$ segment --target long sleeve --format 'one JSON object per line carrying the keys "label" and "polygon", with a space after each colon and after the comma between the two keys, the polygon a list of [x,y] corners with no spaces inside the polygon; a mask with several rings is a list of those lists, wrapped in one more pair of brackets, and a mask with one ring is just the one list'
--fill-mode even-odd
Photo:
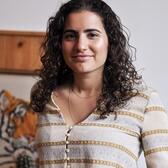
{"label": "long sleeve", "polygon": [[142,132],[142,144],[144,151],[147,167],[148,168],[168,168],[168,116],[163,105],[162,104],[157,92],[153,91],[152,91],[147,105],[145,109],[145,114]]}

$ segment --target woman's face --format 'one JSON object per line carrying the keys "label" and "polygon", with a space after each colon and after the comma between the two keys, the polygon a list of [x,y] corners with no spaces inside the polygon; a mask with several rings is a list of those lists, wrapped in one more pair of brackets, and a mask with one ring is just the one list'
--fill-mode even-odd
{"label": "woman's face", "polygon": [[108,51],[108,38],[106,33],[100,16],[93,12],[87,11],[83,10],[85,11],[76,12],[69,14],[67,18],[65,23],[63,36],[62,41],[62,51],[64,59],[67,65],[71,68],[74,73],[89,73],[97,71],[98,72],[103,72],[104,64],[106,60]]}

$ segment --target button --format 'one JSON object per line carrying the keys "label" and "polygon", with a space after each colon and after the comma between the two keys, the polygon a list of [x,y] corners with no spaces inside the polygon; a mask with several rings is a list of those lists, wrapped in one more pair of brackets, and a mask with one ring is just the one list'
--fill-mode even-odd
{"label": "button", "polygon": [[65,149],[65,152],[68,153],[70,152],[70,149]]}
{"label": "button", "polygon": [[66,136],[69,137],[70,135],[70,133],[66,133]]}
{"label": "button", "polygon": [[68,126],[70,125],[67,126],[68,130],[70,130],[74,127],[72,126]]}
{"label": "button", "polygon": [[66,141],[66,144],[69,144],[69,141]]}

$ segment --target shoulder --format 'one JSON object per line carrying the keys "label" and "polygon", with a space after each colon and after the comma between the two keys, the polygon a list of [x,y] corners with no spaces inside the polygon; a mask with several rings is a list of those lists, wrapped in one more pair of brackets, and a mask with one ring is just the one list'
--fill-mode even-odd
{"label": "shoulder", "polygon": [[159,100],[158,97],[159,99],[159,95],[157,91],[157,90],[149,86],[143,82],[143,83],[140,84],[135,86],[135,88],[138,92],[137,96],[144,97],[147,101],[147,105],[151,99],[151,98],[155,99],[154,98],[158,100]]}
{"label": "shoulder", "polygon": [[138,92],[137,96],[136,96],[132,99],[134,99],[134,103],[135,103],[137,108],[138,106],[140,110],[140,105],[142,110],[143,108],[143,112],[145,116],[156,116],[161,114],[165,115],[166,110],[163,104],[159,94],[157,90],[151,87],[146,85],[146,84],[143,83],[137,87]]}
{"label": "shoulder", "polygon": [[153,105],[156,106],[163,106],[163,105],[158,92],[157,90],[149,86],[143,84],[143,85],[140,86],[138,90],[139,94],[138,95],[143,97],[146,98],[147,102],[146,107]]}
{"label": "shoulder", "polygon": [[46,104],[43,112],[46,113],[56,113],[60,111],[60,102],[63,102],[63,104],[67,104],[66,103],[69,91],[69,87],[67,86],[60,86],[56,88],[51,92],[51,94],[50,99],[48,103]]}
{"label": "shoulder", "polygon": [[63,85],[65,86],[60,86],[56,88],[52,91],[51,95],[53,95],[57,97],[67,97],[67,96],[69,92],[69,86],[67,85]]}
{"label": "shoulder", "polygon": [[135,86],[135,90],[139,91],[138,92],[137,95],[133,97],[129,100],[128,101],[125,107],[128,110],[135,111],[139,113],[144,114],[148,109],[148,108],[153,106],[153,108],[155,107],[159,109],[159,108],[163,107],[163,106],[158,93],[154,88],[150,87],[143,83],[142,84]]}

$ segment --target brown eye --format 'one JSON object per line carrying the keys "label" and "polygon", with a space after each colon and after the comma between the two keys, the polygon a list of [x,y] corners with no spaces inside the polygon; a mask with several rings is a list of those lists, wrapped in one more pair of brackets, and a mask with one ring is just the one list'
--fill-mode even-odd
{"label": "brown eye", "polygon": [[67,33],[62,37],[66,40],[71,41],[76,39],[76,35],[73,33]]}
{"label": "brown eye", "polygon": [[99,35],[97,33],[91,32],[87,34],[89,35],[87,36],[91,39],[94,39],[98,37]]}

